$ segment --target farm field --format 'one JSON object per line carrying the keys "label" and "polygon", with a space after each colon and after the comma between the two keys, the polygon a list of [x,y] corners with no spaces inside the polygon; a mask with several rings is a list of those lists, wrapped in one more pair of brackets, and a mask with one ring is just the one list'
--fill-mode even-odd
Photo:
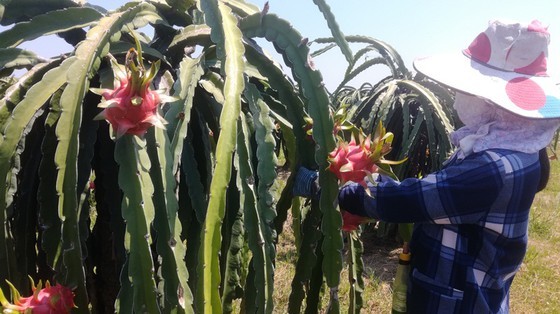
{"label": "farm field", "polygon": [[[419,47],[438,48],[435,44],[453,45],[451,38],[434,39],[432,35],[453,30],[429,14],[448,17],[459,30],[486,24],[488,20],[478,9],[473,15],[486,20],[459,19],[470,25],[463,27],[439,3],[436,10],[425,4],[417,4],[419,11],[399,2],[373,20],[365,3],[341,2],[331,8],[327,0],[293,4],[226,0],[1,0],[0,5],[0,173],[0,277],[0,312],[37,312],[47,308],[57,313],[310,313],[390,313],[393,282],[400,246],[394,226],[382,223],[365,225],[360,239],[339,231],[345,228],[336,204],[340,185],[350,181],[362,183],[372,173],[385,172],[395,178],[420,177],[441,168],[454,146],[449,135],[463,125],[459,118],[461,93],[495,100],[449,84],[412,65],[410,51],[417,57],[425,55]],[[549,188],[537,196],[531,218],[530,246],[512,291],[512,313],[560,313],[557,243],[560,166],[555,160]],[[513,104],[548,118],[560,118],[547,115],[549,100],[559,99],[554,86],[546,97],[512,97],[533,92],[527,70],[543,72],[547,55],[544,50],[530,63],[512,67],[523,77],[507,79],[506,92]],[[522,29],[549,41],[546,25],[536,20]],[[320,197],[304,199],[298,196],[316,194],[315,171],[319,172]],[[552,135],[557,125],[551,124],[547,133],[540,130],[522,133]],[[345,14],[353,11],[367,12],[367,19]],[[280,14],[279,6],[304,15]],[[345,28],[341,22],[357,22],[358,29]],[[471,39],[471,34],[455,52],[462,52]],[[434,23],[435,29],[424,31],[419,26]],[[525,4],[521,14],[535,18]],[[402,22],[412,22],[410,31],[403,31]],[[404,11],[414,12],[413,18],[405,18]],[[495,45],[481,45],[482,52]],[[425,40],[415,34],[429,34]],[[396,29],[399,39],[390,36]],[[478,54],[467,55],[478,61]]]}

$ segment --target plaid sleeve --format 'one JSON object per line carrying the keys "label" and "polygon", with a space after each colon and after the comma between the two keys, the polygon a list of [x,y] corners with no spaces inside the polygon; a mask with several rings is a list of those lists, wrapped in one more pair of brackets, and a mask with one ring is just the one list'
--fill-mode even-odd
{"label": "plaid sleeve", "polygon": [[318,191],[316,179],[319,177],[317,171],[312,170],[302,167],[298,169],[294,183],[293,190],[293,194],[297,196],[310,197],[314,196]]}
{"label": "plaid sleeve", "polygon": [[462,161],[451,163],[447,168],[429,175],[421,179],[410,178],[401,182],[386,180],[378,183],[377,187],[372,189],[373,198],[364,198],[364,206],[369,216],[389,222],[402,223],[416,222],[451,223],[455,224],[475,222],[480,220],[488,211],[498,196],[503,185],[502,179],[504,170],[504,166],[499,158],[493,158],[491,154],[478,153],[470,156]]}

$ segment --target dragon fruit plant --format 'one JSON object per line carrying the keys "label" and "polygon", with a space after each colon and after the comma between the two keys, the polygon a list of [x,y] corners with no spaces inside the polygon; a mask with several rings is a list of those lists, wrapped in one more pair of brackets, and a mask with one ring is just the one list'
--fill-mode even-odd
{"label": "dragon fruit plant", "polygon": [[[154,0],[132,1],[112,11],[80,0],[0,0],[0,128],[0,232],[0,289],[8,290],[7,279],[20,291],[32,291],[28,277],[73,288],[74,313],[232,313],[238,303],[246,313],[274,313],[274,297],[277,236],[284,230],[289,209],[298,219],[301,235],[287,312],[341,312],[338,291],[343,263],[342,218],[335,204],[338,193],[338,178],[329,169],[329,158],[339,160],[333,168],[346,180],[361,180],[370,173],[385,171],[384,155],[392,136],[355,137],[355,142],[339,148],[339,155],[328,156],[337,146],[335,133],[348,131],[336,112],[330,115],[334,100],[325,88],[320,71],[313,65],[311,44],[323,44],[303,37],[287,20],[245,1],[203,0]],[[368,47],[353,53],[325,0],[314,2],[324,16],[332,36],[328,47],[339,47],[348,64],[349,77],[382,60],[394,65],[394,50],[385,43],[366,37],[349,37],[350,41],[367,40]],[[294,174],[296,165],[318,170],[322,192],[318,201],[305,206],[292,196],[293,176],[288,178],[282,191],[275,191],[279,179],[274,139],[275,121],[279,123],[286,140],[290,173]],[[69,45],[60,55],[46,58],[20,44],[51,35],[60,37]],[[359,313],[361,291],[359,253],[355,253],[351,283],[355,283],[347,313]],[[268,40],[284,60],[277,63],[256,40]],[[331,292],[327,308],[320,309],[323,278]],[[14,306],[39,302],[44,294],[35,288],[36,298],[13,301]],[[364,52],[377,52],[383,57],[363,61]]]}
{"label": "dragon fruit plant", "polygon": [[[7,279],[20,291],[31,291],[27,277],[73,287],[75,313],[231,313],[240,299],[245,312],[271,313],[274,309],[274,275],[277,237],[292,206],[291,183],[277,193],[277,161],[274,149],[274,120],[278,120],[285,135],[291,166],[303,164],[326,172],[328,152],[335,148],[332,120],[327,110],[331,102],[318,69],[310,66],[311,52],[302,35],[287,21],[245,1],[199,0],[157,0],[131,1],[111,11],[79,0],[21,0],[0,2],[0,122],[0,179],[0,224],[0,288],[8,291]],[[310,257],[320,238],[312,235],[311,228],[328,237],[320,251],[331,258],[324,263],[324,275],[330,288],[338,285],[342,268],[340,217],[333,204],[337,185],[334,177],[323,176],[325,191],[312,216],[319,212],[325,223],[316,228],[314,219],[301,216],[305,234],[298,263],[304,265],[295,275],[291,307],[320,306],[319,300],[304,290],[311,280],[309,267],[323,268],[315,257]],[[47,59],[19,44],[51,35],[57,36],[68,44],[62,54]],[[284,68],[259,46],[256,37],[271,42],[286,62]],[[313,142],[300,128],[307,114],[313,119]],[[320,0],[322,11],[330,9]],[[328,14],[329,26],[335,18]]]}

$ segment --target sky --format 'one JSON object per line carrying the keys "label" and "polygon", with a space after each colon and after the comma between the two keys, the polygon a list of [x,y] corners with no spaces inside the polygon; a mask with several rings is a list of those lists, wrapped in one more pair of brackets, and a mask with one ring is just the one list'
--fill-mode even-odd
{"label": "sky", "polygon": [[[549,26],[550,37],[548,73],[560,82],[560,0],[470,0],[395,0],[391,1],[363,0],[325,0],[330,7],[342,32],[346,35],[363,35],[382,40],[394,47],[401,56],[409,70],[413,70],[412,63],[415,58],[434,54],[460,51],[466,48],[479,33],[485,30],[491,19],[505,19],[529,23],[536,19]],[[268,0],[270,8],[269,12],[289,21],[302,35],[310,40],[317,38],[331,36],[326,21],[312,0]],[[331,91],[340,82],[348,64],[338,49],[314,58],[315,65],[321,72],[327,88]],[[375,83],[380,77],[377,73],[386,69],[380,68],[372,68],[352,82],[356,87],[365,82]],[[123,0],[89,0],[88,2],[112,10],[127,2]],[[266,0],[245,0],[262,8]],[[31,43],[32,46],[46,47],[51,46]],[[311,44],[312,51],[321,47]],[[262,45],[267,49],[274,50],[266,44]],[[354,53],[359,49],[351,46]],[[32,49],[40,54],[41,50]]]}

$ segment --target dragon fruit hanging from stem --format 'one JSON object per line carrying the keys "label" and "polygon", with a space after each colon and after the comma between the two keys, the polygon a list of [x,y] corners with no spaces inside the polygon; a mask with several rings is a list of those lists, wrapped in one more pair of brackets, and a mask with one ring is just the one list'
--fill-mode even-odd
{"label": "dragon fruit hanging from stem", "polygon": [[[371,196],[371,192],[365,180],[366,176],[371,184],[375,184],[373,173],[383,173],[396,179],[389,166],[398,164],[404,162],[406,159],[398,161],[391,161],[383,158],[391,151],[391,144],[394,136],[391,132],[387,132],[380,121],[372,140],[370,135],[366,137],[361,130],[353,128],[350,142],[346,143],[341,137],[338,137],[338,145],[329,155],[329,169],[338,178],[341,185],[349,181],[358,183],[363,186],[367,195]],[[372,218],[354,215],[342,210],[343,225],[342,230],[348,232],[352,232],[357,229],[359,225],[374,221]],[[358,133],[358,142],[356,142],[354,133]]]}
{"label": "dragon fruit hanging from stem", "polygon": [[107,120],[111,125],[116,135],[117,139],[126,134],[131,134],[139,136],[143,136],[149,127],[153,126],[164,128],[165,121],[159,112],[159,104],[174,100],[174,98],[166,95],[161,90],[152,90],[150,86],[159,69],[160,61],[153,62],[148,70],[144,69],[141,46],[138,40],[134,36],[136,43],[136,49],[132,48],[127,52],[125,66],[120,65],[113,56],[109,55],[114,75],[114,89],[102,89],[90,88],[91,91],[102,96],[102,102],[97,106],[104,109],[104,110],[94,118],[97,120]]}
{"label": "dragon fruit hanging from stem", "polygon": [[367,177],[371,183],[375,182],[371,174],[380,172],[390,174],[383,165],[395,165],[403,162],[406,160],[396,161],[392,161],[382,158],[391,151],[391,145],[393,138],[392,132],[387,132],[380,122],[372,140],[371,135],[365,137],[360,131],[357,142],[353,134],[349,144],[339,137],[338,145],[329,155],[329,170],[334,173],[342,185],[350,180],[364,186],[366,192],[370,192],[364,179]]}

